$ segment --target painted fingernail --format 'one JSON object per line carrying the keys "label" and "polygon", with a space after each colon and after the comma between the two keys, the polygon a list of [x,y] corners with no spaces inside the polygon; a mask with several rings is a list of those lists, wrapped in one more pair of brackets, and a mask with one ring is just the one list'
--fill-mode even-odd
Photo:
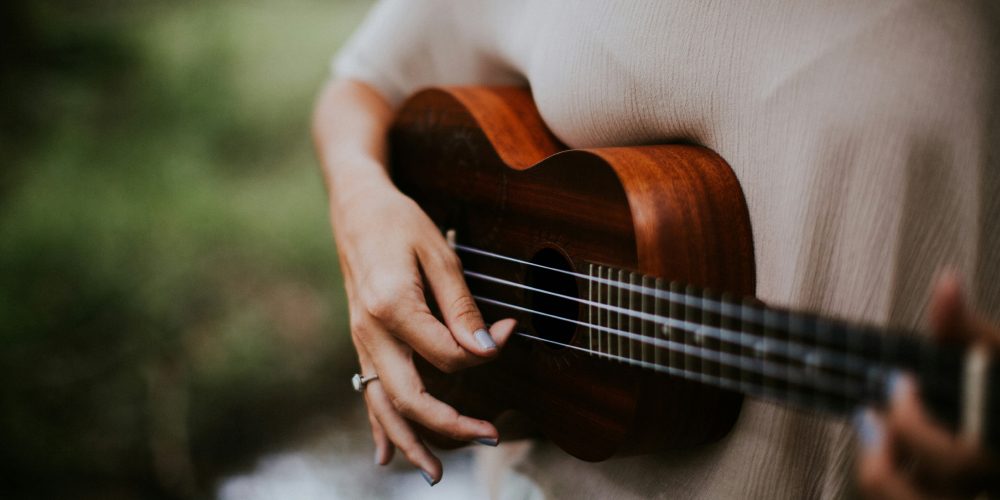
{"label": "painted fingernail", "polygon": [[876,450],[881,446],[884,436],[884,428],[882,423],[875,414],[873,410],[866,408],[861,408],[854,413],[853,422],[862,446],[870,453]]}
{"label": "painted fingernail", "polygon": [[422,469],[420,469],[419,472],[430,486],[434,486],[437,482],[432,479],[431,475]]}
{"label": "painted fingernail", "polygon": [[482,438],[477,438],[472,441],[476,442],[476,443],[488,446],[495,447],[498,445],[498,438],[480,437]]}
{"label": "painted fingernail", "polygon": [[479,329],[474,332],[474,337],[478,344],[485,350],[489,350],[496,349],[497,345],[488,331],[484,329]]}
{"label": "painted fingernail", "polygon": [[895,370],[889,374],[886,380],[884,397],[886,401],[890,403],[902,400],[912,389],[912,383],[909,377],[903,371]]}

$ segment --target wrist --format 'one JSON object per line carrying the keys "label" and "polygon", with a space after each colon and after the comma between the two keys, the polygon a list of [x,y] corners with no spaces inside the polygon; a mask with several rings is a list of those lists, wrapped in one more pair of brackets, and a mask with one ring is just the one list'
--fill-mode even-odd
{"label": "wrist", "polygon": [[364,155],[351,155],[351,157],[331,157],[326,163],[325,168],[331,207],[334,208],[343,204],[360,192],[368,192],[378,189],[395,188],[383,164],[374,158]]}
{"label": "wrist", "polygon": [[359,209],[358,207],[367,203],[375,203],[397,190],[387,175],[360,175],[345,178],[331,187],[330,202],[330,209],[332,221],[336,227],[341,219],[352,217],[352,213]]}

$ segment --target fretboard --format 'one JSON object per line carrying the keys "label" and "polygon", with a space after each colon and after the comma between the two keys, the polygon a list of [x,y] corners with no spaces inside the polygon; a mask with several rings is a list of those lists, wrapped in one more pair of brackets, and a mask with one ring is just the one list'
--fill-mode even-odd
{"label": "fretboard", "polygon": [[[625,270],[592,264],[585,274],[524,261],[468,247],[452,245],[462,251],[534,269],[534,277],[523,284],[466,269],[465,277],[497,286],[494,290],[523,289],[522,304],[497,299],[497,295],[473,295],[480,304],[532,314],[536,336],[520,332],[558,349],[570,349],[613,362],[640,367],[805,409],[836,415],[848,415],[864,405],[883,405],[888,397],[887,385],[894,373],[907,372],[918,377],[922,399],[933,415],[943,424],[1000,451],[1000,363],[992,362],[984,349],[969,349],[953,344],[931,342],[915,332],[893,331],[764,305],[754,297],[742,297],[660,279]],[[565,287],[566,278],[577,283]],[[557,324],[572,328],[553,328]]]}
{"label": "fretboard", "polygon": [[911,332],[890,332],[807,314],[767,307],[752,298],[735,296],[592,264],[589,270],[590,281],[581,293],[585,298],[585,338],[576,343],[586,351],[614,362],[626,363],[807,409],[836,414],[848,414],[861,405],[884,403],[888,378],[894,371],[905,370],[919,376],[923,398],[941,420],[953,428],[959,424],[965,351],[959,347],[927,342]]}

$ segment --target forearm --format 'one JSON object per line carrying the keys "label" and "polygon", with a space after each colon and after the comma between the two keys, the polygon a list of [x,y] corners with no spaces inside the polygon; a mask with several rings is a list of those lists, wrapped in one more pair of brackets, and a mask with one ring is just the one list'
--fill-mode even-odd
{"label": "forearm", "polygon": [[392,186],[386,169],[387,149],[386,136],[393,117],[392,107],[375,89],[361,82],[353,80],[337,80],[328,84],[321,94],[316,107],[313,124],[314,139],[329,192],[332,214],[336,220],[337,208],[358,194],[369,190]]}

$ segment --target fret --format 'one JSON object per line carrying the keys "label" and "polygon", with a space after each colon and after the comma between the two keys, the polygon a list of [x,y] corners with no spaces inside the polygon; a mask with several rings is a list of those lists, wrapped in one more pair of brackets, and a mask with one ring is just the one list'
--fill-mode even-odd
{"label": "fret", "polygon": [[[685,308],[683,300],[672,300],[668,302],[668,314],[671,319],[685,320]],[[675,350],[671,350],[669,356],[669,367],[685,369],[685,359],[682,353]],[[680,344],[684,344],[684,330],[672,327],[668,329],[668,339],[673,342]],[[685,286],[677,282],[669,282],[670,292],[676,296],[685,294]]]}
{"label": "fret", "polygon": [[[634,312],[642,312],[642,308],[643,302],[642,297],[638,290],[642,283],[642,278],[640,274],[634,273],[629,273],[629,282],[632,287],[629,291],[629,309]],[[633,360],[643,361],[643,342],[638,338],[634,337],[628,341],[630,345],[628,359]],[[637,314],[629,315],[629,332],[638,336],[642,334],[642,321],[641,316]]]}
{"label": "fret", "polygon": [[[794,343],[797,355],[793,358],[788,350],[778,354],[787,361],[780,362],[788,370],[800,370],[805,376],[805,381],[788,382],[779,397],[783,397],[787,403],[804,409],[824,411],[844,415],[850,414],[857,405],[844,396],[857,380],[857,376],[852,376],[845,372],[843,361],[830,359],[830,352],[842,353],[842,349],[829,347],[843,338],[843,334],[832,328],[834,323],[820,321],[813,315],[794,313],[783,310],[771,310],[771,314],[767,319],[773,329],[786,332],[783,339]],[[831,378],[842,381],[835,389],[819,389],[814,381],[819,377]]]}
{"label": "fret", "polygon": [[[614,359],[609,356],[613,354],[616,339],[612,332],[615,326],[616,318],[614,311],[609,307],[604,307],[604,313],[606,320],[606,324],[604,325],[607,329],[602,336],[602,352],[607,355],[605,359]],[[605,293],[603,304],[607,306],[613,306],[615,295],[615,287],[613,281],[615,271],[610,268],[606,268],[606,272],[602,277],[605,281]]]}
{"label": "fret", "polygon": [[[666,317],[669,313],[670,303],[662,297],[666,294],[662,294],[654,299],[654,311],[657,317]],[[654,354],[654,363],[659,366],[672,366],[670,363],[670,352],[666,349],[662,347],[656,347]],[[662,324],[656,324],[654,327],[656,338],[663,340],[669,340],[668,328]],[[668,291],[668,285],[665,280],[657,278],[655,281],[655,286],[656,290],[666,292]]]}
{"label": "fret", "polygon": [[[802,368],[806,375],[814,377],[819,375],[823,371],[820,361],[816,355],[815,330],[809,319],[802,315],[796,314],[787,314],[788,333],[787,338],[801,342],[806,348],[805,359],[801,360]],[[789,402],[799,407],[810,409],[816,406],[816,388],[809,384],[790,384],[789,393]]]}
{"label": "fret", "polygon": [[[594,336],[595,330],[593,326],[596,322],[594,301],[596,303],[595,292],[595,283],[593,279],[589,279],[588,282],[588,291],[587,324],[588,340],[587,347],[592,357],[594,355],[593,351],[597,349]],[[588,276],[592,278],[596,277],[595,274],[595,266],[589,263]]]}
{"label": "fret", "polygon": [[[605,308],[602,307],[598,309],[598,326],[605,327],[598,330],[598,353],[604,354],[608,353],[609,335],[605,328],[609,327],[610,317],[609,319],[610,312]],[[598,266],[598,277],[602,279],[598,284],[598,304],[607,305],[607,298],[609,294],[609,285],[602,280],[605,278],[605,268],[602,266]]]}
{"label": "fret", "polygon": [[[644,292],[641,296],[641,311],[646,315],[652,315],[657,314],[655,307],[656,297],[652,294]],[[657,362],[655,354],[656,349],[654,345],[647,341],[642,344],[641,349],[642,355],[641,360],[647,363],[653,363]],[[657,328],[657,324],[649,319],[644,319],[641,323],[641,334],[644,339],[651,339],[656,337],[655,332]],[[649,276],[642,276],[641,285],[647,290],[656,288],[656,280]]]}
{"label": "fret", "polygon": [[754,360],[762,360],[761,350],[754,347],[755,343],[763,342],[759,339],[763,329],[758,322],[761,314],[754,299],[745,296],[742,307],[741,350],[741,372],[742,390],[746,392],[752,387],[756,387],[762,385],[762,376],[752,371],[751,366]]}
{"label": "fret", "polygon": [[[721,328],[727,331],[734,332],[740,332],[742,328],[741,317],[741,312],[739,304],[739,297],[728,293],[724,293],[721,298],[722,305],[720,323]],[[723,364],[720,368],[720,377],[737,382],[740,381],[740,368],[727,364]],[[740,347],[737,343],[729,342],[723,342],[721,348],[722,352],[733,355],[740,355]]]}
{"label": "fret", "polygon": [[619,352],[618,346],[619,336],[614,333],[619,327],[619,313],[614,308],[618,307],[619,291],[617,284],[618,271],[609,269],[609,273],[607,277],[611,282],[609,288],[608,305],[612,307],[609,308],[609,333],[608,354],[614,357],[610,359],[616,362],[621,362],[618,358]]}
{"label": "fret", "polygon": [[[851,410],[851,405],[841,394],[832,394],[813,389],[812,396],[813,406],[819,409],[827,409],[835,413],[841,414],[845,414]],[[818,348],[829,348],[833,343],[832,334],[830,322],[813,318],[810,318],[813,332],[813,345]],[[817,374],[822,368],[821,359],[818,359],[812,363],[806,363],[806,373],[811,373],[808,366],[817,366]],[[842,375],[841,378],[840,388],[846,388],[847,384],[846,379],[846,375]]]}
{"label": "fret", "polygon": [[[771,308],[764,308],[764,325],[763,329],[764,343],[769,339],[778,340],[787,340],[787,321],[783,314]],[[764,377],[763,383],[764,387],[764,395],[782,401],[786,401],[788,392],[787,375],[787,370],[781,370],[781,376],[775,377]],[[764,359],[775,363],[782,367],[786,366],[787,355],[780,349],[771,346],[778,343],[767,343],[769,354],[765,355]]]}
{"label": "fret", "polygon": [[[702,308],[701,291],[695,287],[690,285],[686,287],[685,310],[685,314],[684,319],[689,323],[698,324],[702,324]],[[688,354],[684,354],[684,369],[695,374],[702,374],[702,361],[699,356]],[[695,332],[684,330],[683,341],[685,345],[701,348],[701,335]],[[701,378],[696,376],[695,380],[701,380]]]}
{"label": "fret", "polygon": [[[830,349],[835,352],[850,353],[846,330],[838,323],[823,319],[815,320],[816,342],[819,346]],[[849,376],[855,368],[848,363],[834,373],[840,376],[841,384],[841,394],[822,394],[818,400],[819,404],[825,404],[833,411],[838,411],[845,414],[851,411],[860,402],[846,395],[848,385],[853,377]]]}
{"label": "fret", "polygon": [[[624,362],[621,358],[630,359],[630,340],[627,336],[617,335],[617,350],[616,355],[619,356],[619,362]],[[629,300],[631,296],[627,287],[617,287],[617,306],[621,309],[627,310],[630,309]],[[616,331],[629,331],[629,315],[621,312],[616,313],[617,318]],[[619,270],[617,278],[617,283],[628,283],[628,274],[623,270]]]}
{"label": "fret", "polygon": [[[703,352],[713,353],[721,351],[721,344],[720,340],[716,335],[696,335],[696,342],[703,347]],[[718,329],[721,325],[721,318],[719,313],[703,306],[702,313],[702,323],[708,328]],[[710,377],[719,377],[721,373],[720,363],[713,361],[706,361],[702,360],[702,372]],[[706,288],[702,293],[704,300],[718,303],[721,299],[720,294]]]}
{"label": "fret", "polygon": [[[607,329],[604,334],[604,353],[607,354],[606,359],[611,359],[610,355],[612,355],[615,347],[616,339],[612,331],[615,325],[617,319],[615,313],[609,308],[605,308],[606,326]],[[615,293],[616,288],[613,283],[614,270],[607,267],[607,272],[603,279],[607,280],[606,287],[606,294],[604,304],[608,306],[613,306],[615,301],[616,294]]]}

